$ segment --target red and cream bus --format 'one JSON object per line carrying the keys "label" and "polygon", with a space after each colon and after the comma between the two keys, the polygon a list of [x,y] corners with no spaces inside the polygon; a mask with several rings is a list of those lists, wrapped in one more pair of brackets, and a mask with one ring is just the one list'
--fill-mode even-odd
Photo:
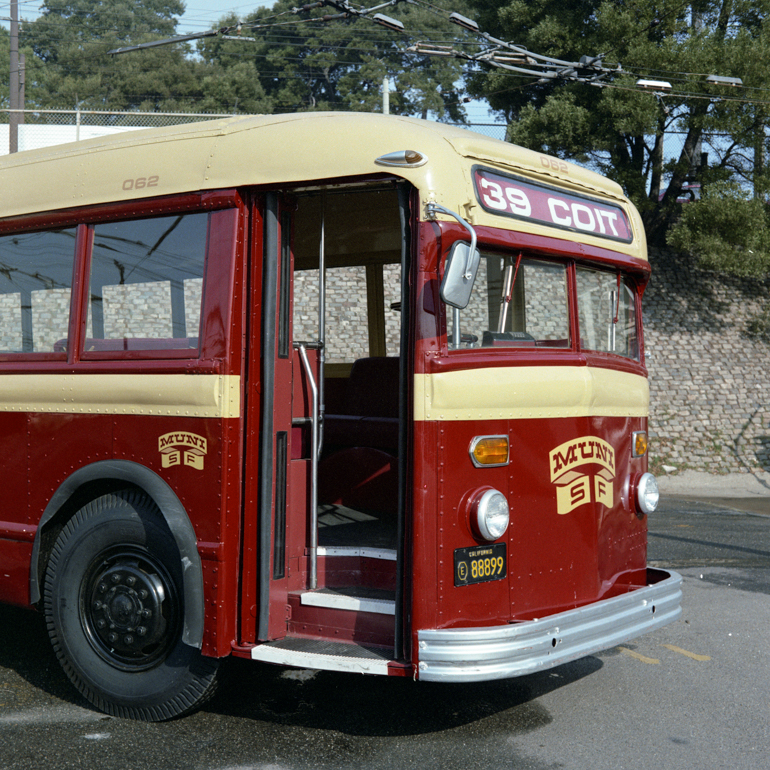
{"label": "red and cream bus", "polygon": [[646,565],[646,516],[657,504],[657,484],[646,468],[648,397],[640,303],[649,273],[642,222],[618,186],[584,169],[463,130],[393,116],[319,113],[241,118],[126,134],[10,156],[0,162],[4,194],[0,232],[0,415],[5,496],[0,522],[0,601],[43,611],[55,652],[73,683],[95,706],[114,715],[159,721],[191,711],[212,693],[219,661],[230,655],[291,666],[459,682],[511,677],[545,669],[614,645],[672,621],[680,614],[680,577]]}

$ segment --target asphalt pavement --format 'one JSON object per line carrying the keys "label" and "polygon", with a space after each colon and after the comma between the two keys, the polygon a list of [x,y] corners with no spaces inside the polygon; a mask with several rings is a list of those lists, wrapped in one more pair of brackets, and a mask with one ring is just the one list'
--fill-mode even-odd
{"label": "asphalt pavement", "polygon": [[120,770],[414,770],[633,770],[695,768],[699,770],[751,770],[770,766],[770,724],[767,718],[767,693],[770,689],[770,649],[766,642],[770,607],[770,479],[758,473],[716,477],[687,473],[661,478],[661,506],[649,519],[649,564],[679,571],[684,579],[683,617],[673,624],[598,654],[518,679],[456,685],[282,668],[243,660],[230,660],[220,692],[196,714],[167,723],[149,724],[111,718],[93,710],[71,687],[49,644],[43,618],[35,613],[0,605],[0,770],[69,770],[73,768]]}

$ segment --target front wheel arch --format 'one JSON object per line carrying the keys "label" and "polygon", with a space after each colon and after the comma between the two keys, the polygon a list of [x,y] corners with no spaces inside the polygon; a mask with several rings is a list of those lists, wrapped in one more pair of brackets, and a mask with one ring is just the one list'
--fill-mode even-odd
{"label": "front wheel arch", "polygon": [[[44,540],[47,531],[63,527],[70,516],[89,501],[108,491],[117,491],[128,486],[137,488],[146,494],[157,506],[176,543],[183,567],[183,590],[185,611],[182,639],[186,645],[201,649],[204,630],[204,593],[202,564],[197,548],[197,538],[184,506],[166,481],[145,466],[129,461],[98,461],[76,471],[61,484],[51,498],[42,515],[35,535],[30,565],[30,603],[35,604],[40,602],[47,557]],[[92,496],[80,497],[81,492],[90,488],[98,490]]]}

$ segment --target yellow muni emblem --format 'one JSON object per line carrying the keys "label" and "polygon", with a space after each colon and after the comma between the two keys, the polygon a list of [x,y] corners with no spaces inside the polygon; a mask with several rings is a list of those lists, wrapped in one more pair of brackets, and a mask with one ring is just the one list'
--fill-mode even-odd
{"label": "yellow muni emblem", "polygon": [[[603,439],[593,436],[586,436],[563,443],[549,453],[551,482],[557,486],[557,514],[565,514],[584,504],[594,501],[611,508],[614,500],[612,481],[615,477],[615,453],[613,447]],[[593,476],[581,472],[586,465],[598,465],[602,467]]]}
{"label": "yellow muni emblem", "polygon": [[204,470],[204,458],[207,452],[207,442],[205,438],[193,433],[180,431],[168,433],[159,437],[158,443],[161,456],[162,467],[167,468],[184,464],[198,470]]}

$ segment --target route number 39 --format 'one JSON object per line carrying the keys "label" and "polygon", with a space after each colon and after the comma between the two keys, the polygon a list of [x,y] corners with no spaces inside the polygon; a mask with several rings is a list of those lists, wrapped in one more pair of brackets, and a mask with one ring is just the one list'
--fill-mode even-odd
{"label": "route number 39", "polygon": [[157,175],[146,177],[140,177],[133,179],[127,179],[122,182],[122,189],[125,191],[138,190],[151,187],[157,187],[159,183],[159,176]]}

